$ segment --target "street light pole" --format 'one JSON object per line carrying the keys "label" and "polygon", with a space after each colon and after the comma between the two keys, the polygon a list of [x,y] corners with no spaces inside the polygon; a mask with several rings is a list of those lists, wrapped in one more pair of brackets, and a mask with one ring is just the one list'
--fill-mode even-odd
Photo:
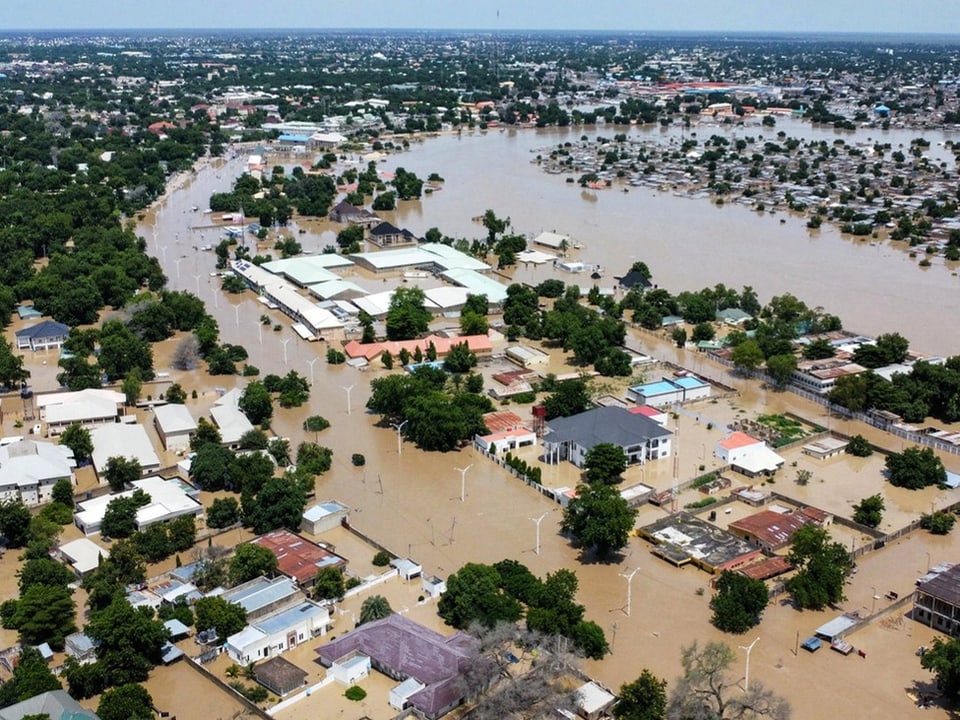
{"label": "street light pole", "polygon": [[750,657],[751,652],[754,646],[759,639],[759,636],[748,646],[738,646],[742,649],[746,651],[746,665],[745,676],[744,691],[748,693],[749,687],[749,679]]}
{"label": "street light pole", "polygon": [[180,264],[183,258],[179,257],[175,259],[175,262],[177,270],[177,278],[179,281],[181,277]]}
{"label": "street light pole", "polygon": [[284,364],[286,368],[288,362],[287,349],[287,345],[291,338],[287,338],[281,341],[283,346],[284,360]]}
{"label": "street light pole", "polygon": [[306,361],[310,368],[310,384],[312,388],[314,384],[314,364],[319,358],[315,357]]}
{"label": "street light pole", "polygon": [[639,567],[628,574],[621,574],[627,581],[627,594],[626,615],[629,617],[631,613],[632,595],[632,580],[635,574],[639,571]]}
{"label": "street light pole", "polygon": [[239,305],[235,305],[234,307],[235,313],[235,322],[237,327],[239,328]]}
{"label": "street light pole", "polygon": [[195,274],[194,276],[196,288],[196,294],[199,299],[200,293],[200,286],[199,279],[200,281],[200,276],[199,274]]}
{"label": "street light pole", "polygon": [[355,385],[349,386],[342,386],[346,393],[347,397],[347,405],[348,415],[352,414],[351,413],[351,392]]}
{"label": "street light pole", "polygon": [[536,526],[536,537],[535,554],[540,555],[540,526],[542,521],[550,512],[550,510],[547,510],[538,517],[536,518],[530,518],[531,521],[535,522]]}
{"label": "street light pole", "polygon": [[405,420],[398,424],[391,425],[396,429],[397,433],[398,451],[398,455],[402,455],[402,428],[406,425],[409,420]]}
{"label": "street light pole", "polygon": [[461,488],[460,501],[464,503],[465,495],[465,473],[472,467],[472,463],[465,468],[454,468],[461,473]]}

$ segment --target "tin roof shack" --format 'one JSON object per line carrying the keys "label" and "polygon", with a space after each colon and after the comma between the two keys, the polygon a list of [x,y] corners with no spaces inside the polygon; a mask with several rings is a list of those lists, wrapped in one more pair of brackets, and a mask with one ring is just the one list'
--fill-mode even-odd
{"label": "tin roof shack", "polygon": [[795,532],[804,526],[811,523],[819,525],[828,524],[831,517],[824,512],[811,508],[792,509],[776,505],[770,508],[730,523],[727,529],[734,535],[762,549],[768,553],[773,553],[788,546]]}
{"label": "tin roof shack", "polygon": [[406,702],[430,720],[436,720],[460,705],[466,698],[467,687],[461,675],[469,668],[474,669],[483,659],[478,657],[479,643],[475,638],[460,631],[446,637],[396,613],[386,618],[368,623],[317,649],[322,664],[328,668],[348,657],[369,657],[373,668],[393,679],[402,682],[411,678],[424,685],[422,689],[407,696]]}
{"label": "tin roof shack", "polygon": [[913,600],[913,619],[952,636],[960,634],[960,564],[947,567],[936,568],[918,581]]}
{"label": "tin roof shack", "polygon": [[346,559],[315,544],[287,530],[280,529],[256,538],[250,542],[269,548],[278,559],[278,571],[296,581],[300,587],[312,585],[318,572],[325,567],[345,568],[347,563]]}
{"label": "tin roof shack", "polygon": [[683,511],[638,529],[638,534],[655,545],[653,554],[679,567],[691,563],[710,573],[717,573],[727,570],[735,570],[757,561],[762,557],[762,551],[728,532],[716,527],[697,517]]}

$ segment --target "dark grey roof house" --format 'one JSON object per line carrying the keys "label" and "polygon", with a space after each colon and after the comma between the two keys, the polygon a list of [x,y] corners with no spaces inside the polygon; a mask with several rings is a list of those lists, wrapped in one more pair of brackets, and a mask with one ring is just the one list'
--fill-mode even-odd
{"label": "dark grey roof house", "polygon": [[418,242],[417,238],[409,231],[400,229],[388,222],[382,222],[370,229],[369,234],[369,239],[377,245],[383,247],[413,244]]}
{"label": "dark grey roof house", "polygon": [[600,407],[573,416],[547,421],[547,432],[543,441],[545,458],[550,462],[557,462],[566,459],[583,468],[587,452],[598,444],[609,443],[621,447],[626,455],[629,464],[640,463],[669,456],[671,432],[646,416],[633,413],[622,407]]}
{"label": "dark grey roof house", "polygon": [[38,324],[18,331],[15,334],[18,349],[24,349],[28,348],[34,351],[63,346],[71,330],[67,325],[51,320],[46,320]]}

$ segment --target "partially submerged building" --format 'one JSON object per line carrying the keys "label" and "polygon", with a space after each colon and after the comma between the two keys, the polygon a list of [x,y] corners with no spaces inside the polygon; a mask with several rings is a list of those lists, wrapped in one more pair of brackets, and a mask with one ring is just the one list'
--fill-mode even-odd
{"label": "partially submerged building", "polygon": [[638,529],[639,535],[654,544],[653,554],[678,567],[690,563],[710,573],[717,573],[727,570],[737,570],[762,558],[762,551],[736,536],[686,512],[681,512]]}
{"label": "partially submerged building", "polygon": [[602,443],[609,443],[622,448],[629,464],[639,464],[669,456],[672,433],[653,420],[619,407],[600,407],[573,416],[548,420],[543,441],[545,458],[552,463],[568,460],[578,467],[584,467],[587,453],[595,446]]}

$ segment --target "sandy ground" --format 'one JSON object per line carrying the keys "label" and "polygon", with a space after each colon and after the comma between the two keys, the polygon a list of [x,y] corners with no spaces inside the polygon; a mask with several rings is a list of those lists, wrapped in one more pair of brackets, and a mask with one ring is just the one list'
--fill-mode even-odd
{"label": "sandy ground", "polygon": [[[184,192],[171,194],[161,214],[158,236],[143,232],[152,250],[162,244],[165,267],[173,287],[199,292],[219,321],[223,341],[243,343],[262,372],[284,373],[292,368],[310,378],[313,358],[314,387],[306,408],[276,411],[272,429],[295,445],[305,438],[300,425],[307,414],[322,414],[333,423],[318,439],[335,450],[333,468],[316,481],[316,501],[334,498],[350,506],[352,524],[401,555],[410,554],[431,574],[449,575],[466,562],[490,562],[515,557],[541,576],[560,567],[574,568],[580,580],[578,599],[587,606],[586,616],[604,627],[614,651],[605,661],[585,663],[585,670],[612,688],[635,678],[644,667],[671,681],[680,672],[680,647],[696,640],[721,639],[736,647],[761,637],[751,656],[751,682],[761,681],[791,699],[797,718],[822,717],[824,698],[830,698],[830,712],[859,717],[866,706],[877,718],[899,718],[916,711],[905,690],[931,679],[913,656],[917,645],[928,643],[933,633],[910,620],[876,623],[851,638],[868,653],[866,659],[829,652],[794,655],[796,642],[837,613],[801,613],[774,603],[755,632],[743,637],[725,637],[709,625],[708,589],[710,576],[693,568],[676,569],[650,556],[647,544],[637,538],[610,564],[581,564],[576,550],[558,533],[560,509],[468,448],[454,453],[424,453],[377,423],[377,418],[364,412],[371,379],[386,373],[373,365],[365,372],[325,364],[326,345],[302,342],[294,336],[285,317],[258,304],[252,295],[222,296],[211,282],[213,255],[189,249],[198,239],[189,205],[205,206],[211,191],[225,189],[229,180],[216,169],[201,172]],[[678,417],[680,431],[678,476],[682,481],[716,465],[711,452],[730,420],[766,412],[795,412],[814,423],[865,436],[898,451],[901,443],[871,428],[826,417],[821,408],[788,393],[773,392],[733,377],[698,353],[676,350],[667,340],[631,332],[628,344],[739,388],[738,398],[700,403]],[[841,514],[862,497],[881,491],[888,502],[883,529],[898,527],[918,513],[954,500],[954,493],[898,491],[883,484],[879,457],[861,461],[845,456],[819,463],[795,451],[786,452],[787,462],[772,488],[800,501]],[[887,589],[906,594],[927,564],[957,558],[960,532],[942,539],[919,533],[862,558],[849,585],[844,610],[882,609]],[[168,369],[176,338],[155,349],[155,367],[199,396],[187,404],[196,417],[207,412],[219,389],[244,384],[240,377],[210,377],[201,371],[178,373]],[[389,683],[380,678],[370,680],[368,705],[295,706],[285,717],[381,717]],[[230,717],[227,700],[202,684],[192,693],[183,693],[176,680],[150,687],[161,707],[201,694],[212,704],[201,712],[183,709],[181,717]],[[411,617],[439,626],[433,606],[417,607],[418,588],[402,589],[388,583],[384,590],[397,610],[407,607]],[[673,462],[668,460],[629,470],[625,478],[665,490],[673,484]],[[28,357],[36,391],[53,389],[55,357]],[[370,551],[341,536],[331,542],[349,556],[353,570],[372,571]],[[544,471],[545,485],[575,486],[580,473],[568,463]],[[311,666],[317,641],[287,655],[319,679],[323,670]],[[15,558],[8,552],[0,592],[7,598],[15,594]],[[280,333],[257,331],[262,313],[283,326]],[[803,489],[794,483],[796,469],[810,468],[815,478]],[[549,510],[541,528],[541,553],[536,555],[534,518]],[[663,515],[664,510],[645,506],[637,522],[647,523]],[[628,615],[625,574],[637,568]],[[368,463],[362,468],[352,467],[349,455],[363,451]],[[240,542],[246,534],[233,530],[221,542]],[[460,501],[461,469],[467,466],[464,503]],[[15,433],[10,413],[3,422],[3,434]],[[955,456],[943,458],[951,470],[960,464]],[[681,498],[681,504],[700,498],[692,491]],[[345,604],[338,625],[354,610]],[[523,416],[529,408],[508,405]],[[927,716],[947,717],[937,709]]]}

